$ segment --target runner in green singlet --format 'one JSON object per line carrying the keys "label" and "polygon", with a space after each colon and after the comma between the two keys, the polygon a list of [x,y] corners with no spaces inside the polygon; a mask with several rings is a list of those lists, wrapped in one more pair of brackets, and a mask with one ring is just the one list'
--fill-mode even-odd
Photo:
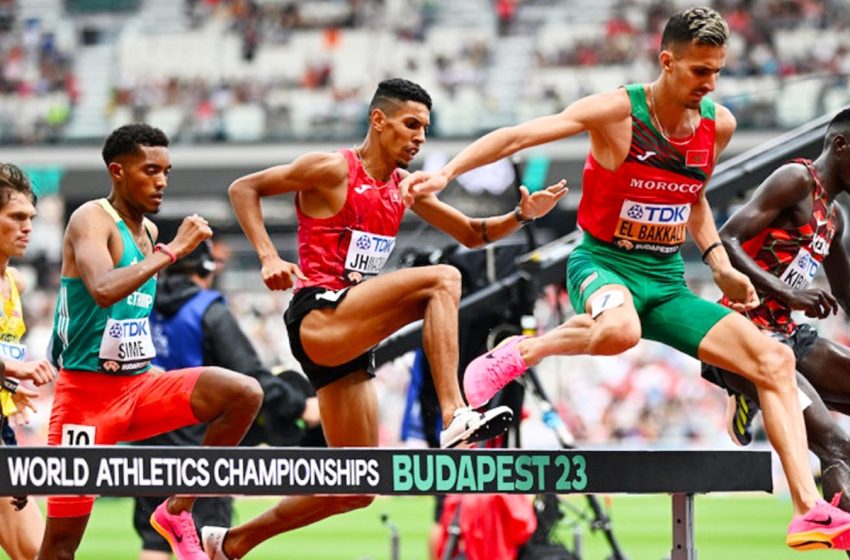
{"label": "runner in green singlet", "polygon": [[472,362],[465,373],[464,390],[473,407],[485,403],[503,386],[548,355],[609,355],[624,352],[644,337],[657,339],[704,361],[744,376],[757,387],[768,435],[784,466],[795,513],[785,541],[795,549],[828,548],[850,549],[850,515],[820,499],[808,462],[805,431],[798,402],[793,352],[763,334],[741,315],[696,297],[686,288],[679,248],[689,231],[722,292],[735,310],[748,310],[759,302],[750,280],[732,267],[719,236],[703,190],[719,154],[726,147],[736,126],[731,112],[707,99],[725,63],[729,27],[716,11],[703,7],[682,10],[669,19],[661,37],[660,76],[651,84],[637,84],[580,99],[560,113],[495,131],[471,144],[437,173],[415,173],[399,185],[408,204],[414,195],[437,192],[458,174],[529,147],[588,131],[591,145],[585,168],[578,222],[585,231],[585,241],[571,255],[568,267],[568,290],[578,314],[556,329],[537,337],[516,337]]}

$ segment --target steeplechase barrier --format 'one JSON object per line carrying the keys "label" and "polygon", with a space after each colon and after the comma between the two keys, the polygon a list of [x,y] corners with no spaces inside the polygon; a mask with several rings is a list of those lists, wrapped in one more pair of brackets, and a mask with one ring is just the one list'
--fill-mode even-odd
{"label": "steeplechase barrier", "polygon": [[694,495],[712,492],[772,491],[771,459],[768,451],[656,451],[574,450],[552,451],[474,449],[470,450],[432,450],[349,448],[336,449],[89,446],[85,447],[0,447],[0,496],[39,495],[165,496],[174,494],[205,495],[282,495],[319,494],[426,495],[456,493],[555,493],[560,494],[663,493],[672,495],[672,560],[694,560]]}

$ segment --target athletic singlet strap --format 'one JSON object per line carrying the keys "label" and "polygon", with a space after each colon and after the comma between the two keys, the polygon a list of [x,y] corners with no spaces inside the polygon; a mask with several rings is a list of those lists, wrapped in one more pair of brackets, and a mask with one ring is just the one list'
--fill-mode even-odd
{"label": "athletic singlet strap", "polygon": [[[124,221],[110,202],[105,198],[101,198],[96,201],[113,219],[117,223]],[[143,226],[152,246],[155,245],[155,239],[152,230],[152,224],[148,218],[144,217],[143,220]]]}

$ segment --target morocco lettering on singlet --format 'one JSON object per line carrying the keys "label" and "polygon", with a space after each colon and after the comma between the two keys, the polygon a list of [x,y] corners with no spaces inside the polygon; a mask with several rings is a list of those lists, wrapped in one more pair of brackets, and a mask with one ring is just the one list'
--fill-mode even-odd
{"label": "morocco lettering on singlet", "polygon": [[678,183],[670,181],[658,180],[651,180],[632,177],[629,183],[629,187],[632,188],[654,191],[697,194],[702,188],[704,183]]}
{"label": "morocco lettering on singlet", "polygon": [[625,200],[622,206],[614,234],[614,241],[618,246],[627,250],[638,249],[664,253],[674,253],[686,238],[686,230],[690,212],[690,204],[669,205],[659,204],[648,204]]}

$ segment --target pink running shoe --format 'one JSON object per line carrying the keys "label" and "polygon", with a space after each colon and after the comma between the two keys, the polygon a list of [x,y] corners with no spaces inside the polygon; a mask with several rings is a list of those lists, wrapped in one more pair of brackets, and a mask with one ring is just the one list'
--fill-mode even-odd
{"label": "pink running shoe", "polygon": [[202,550],[191,512],[185,511],[175,515],[168,512],[166,507],[167,499],[155,509],[150,518],[151,525],[161,536],[167,540],[174,554],[178,560],[209,560],[209,556]]}
{"label": "pink running shoe", "polygon": [[842,494],[837,493],[830,504],[820,499],[815,506],[804,515],[794,517],[789,526],[785,543],[792,548],[802,551],[825,548],[844,550],[850,550],[850,514],[837,507]]}
{"label": "pink running shoe", "polygon": [[489,352],[473,360],[465,370],[463,383],[465,395],[471,408],[478,408],[486,404],[494,395],[511,381],[522,375],[528,368],[527,364],[523,361],[517,348],[517,344],[528,336],[516,336],[507,338]]}

